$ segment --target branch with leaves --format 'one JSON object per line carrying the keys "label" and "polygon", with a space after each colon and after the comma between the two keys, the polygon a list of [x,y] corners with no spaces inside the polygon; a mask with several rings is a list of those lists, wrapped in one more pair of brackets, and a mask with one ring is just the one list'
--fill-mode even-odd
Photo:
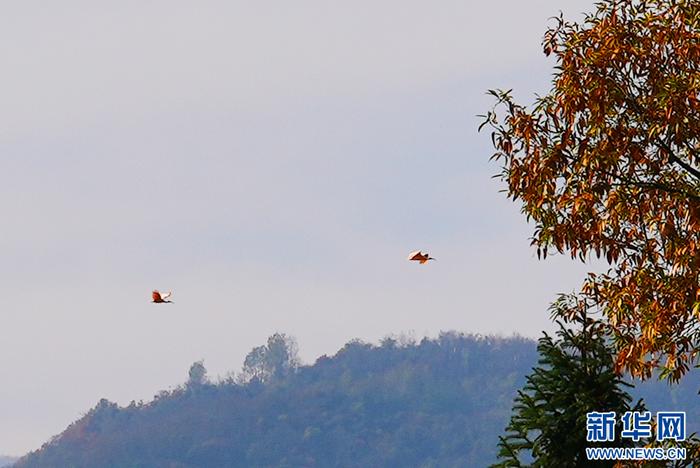
{"label": "branch with leaves", "polygon": [[672,379],[679,379],[696,361],[700,348],[700,2],[685,0],[604,0],[579,25],[556,17],[556,24],[545,35],[544,52],[556,60],[551,91],[528,108],[515,102],[510,91],[488,91],[497,101],[479,128],[489,127],[495,152],[491,158],[502,163],[501,179],[506,182],[508,196],[521,203],[524,215],[535,223],[532,243],[544,257],[553,249],[584,261],[594,256],[605,259],[610,267],[606,274],[589,274],[581,290],[603,310],[617,349],[617,370],[648,378],[656,367]]}

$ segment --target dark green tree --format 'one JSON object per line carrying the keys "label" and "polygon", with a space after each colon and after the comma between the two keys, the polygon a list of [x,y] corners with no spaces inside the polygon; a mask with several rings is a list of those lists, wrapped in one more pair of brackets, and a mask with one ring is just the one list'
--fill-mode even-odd
{"label": "dark green tree", "polygon": [[[639,401],[633,408],[630,404],[632,400],[625,387],[633,387],[615,373],[613,349],[601,323],[588,316],[589,304],[577,297],[563,295],[551,307],[559,329],[554,338],[545,333],[538,343],[539,364],[526,379],[526,384],[516,397],[512,416],[505,435],[500,438],[499,462],[493,467],[582,467],[592,465],[586,458],[585,450],[586,446],[629,446],[629,439],[619,439],[620,426],[616,427],[616,441],[605,444],[587,442],[587,413],[615,411],[618,420],[625,411],[644,411],[643,403]],[[594,466],[613,466],[613,462],[599,462]]]}

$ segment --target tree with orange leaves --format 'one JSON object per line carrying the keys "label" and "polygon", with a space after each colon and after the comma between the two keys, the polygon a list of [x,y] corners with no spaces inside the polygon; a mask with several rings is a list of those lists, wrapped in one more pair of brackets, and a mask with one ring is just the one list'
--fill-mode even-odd
{"label": "tree with orange leaves", "polygon": [[544,38],[544,54],[554,56],[556,65],[550,92],[528,107],[515,102],[509,91],[489,91],[498,101],[480,125],[492,128],[493,158],[503,163],[502,179],[507,183],[508,196],[522,203],[522,212],[535,223],[532,243],[543,258],[554,250],[585,261],[594,255],[610,264],[606,274],[589,274],[580,293],[602,311],[617,349],[617,369],[646,379],[656,367],[676,381],[696,362],[700,347],[700,2],[696,0],[603,0],[582,23],[567,22],[560,16]]}

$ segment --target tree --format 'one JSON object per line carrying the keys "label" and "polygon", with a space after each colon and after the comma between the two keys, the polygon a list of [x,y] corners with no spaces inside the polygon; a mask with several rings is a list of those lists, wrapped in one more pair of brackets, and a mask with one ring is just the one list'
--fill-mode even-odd
{"label": "tree", "polygon": [[700,72],[700,3],[694,0],[603,0],[581,24],[567,22],[560,16],[544,38],[544,52],[557,60],[551,90],[530,108],[516,103],[509,91],[489,91],[498,100],[481,125],[492,128],[493,158],[503,163],[502,179],[507,183],[508,196],[522,203],[522,212],[535,223],[532,241],[540,257],[554,250],[585,261],[594,255],[607,261],[610,270],[603,274],[588,274],[581,291],[601,307],[616,342],[618,370],[646,378],[658,367],[675,381],[689,369],[700,350]]}
{"label": "tree", "polygon": [[256,347],[246,356],[241,377],[242,381],[250,381],[256,379],[262,382],[275,378],[281,377],[296,369],[300,363],[298,355],[298,346],[295,339],[284,334],[276,333],[269,337],[266,345]]}
{"label": "tree", "polygon": [[[587,316],[588,304],[583,300],[563,295],[553,306],[556,314],[563,312],[568,316],[570,310],[577,310],[574,320],[575,329],[567,327],[561,320],[557,321],[559,328],[554,339],[545,333],[537,347],[539,355],[538,365],[527,378],[525,386],[518,392],[506,436],[500,438],[499,463],[493,466],[503,468],[517,466],[550,467],[582,467],[590,465],[585,452],[586,447],[600,444],[587,442],[587,412],[615,412],[618,417],[628,411],[643,411],[641,400],[632,408],[629,403],[633,400],[624,388],[632,386],[624,382],[614,371],[614,355],[605,333],[605,326]],[[617,441],[604,444],[608,446],[629,446],[628,442],[619,440],[620,426],[616,430]],[[612,460],[607,466],[614,466]]]}
{"label": "tree", "polygon": [[190,388],[199,387],[207,383],[207,371],[204,365],[203,361],[197,361],[192,364],[189,370],[188,374],[188,378],[187,387]]}

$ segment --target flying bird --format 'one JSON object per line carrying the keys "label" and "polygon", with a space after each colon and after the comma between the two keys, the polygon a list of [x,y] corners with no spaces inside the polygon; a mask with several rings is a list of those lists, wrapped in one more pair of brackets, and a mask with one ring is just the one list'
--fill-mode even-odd
{"label": "flying bird", "polygon": [[161,297],[161,293],[157,290],[152,291],[152,302],[155,303],[172,303],[172,301],[168,300],[167,300],[172,294],[172,292],[168,292],[168,293],[162,296]]}
{"label": "flying bird", "polygon": [[430,260],[437,260],[434,258],[430,257],[428,253],[425,253],[425,254],[420,251],[416,251],[411,253],[410,253],[408,257],[408,260],[413,261],[417,261],[421,264],[425,264],[426,263]]}

